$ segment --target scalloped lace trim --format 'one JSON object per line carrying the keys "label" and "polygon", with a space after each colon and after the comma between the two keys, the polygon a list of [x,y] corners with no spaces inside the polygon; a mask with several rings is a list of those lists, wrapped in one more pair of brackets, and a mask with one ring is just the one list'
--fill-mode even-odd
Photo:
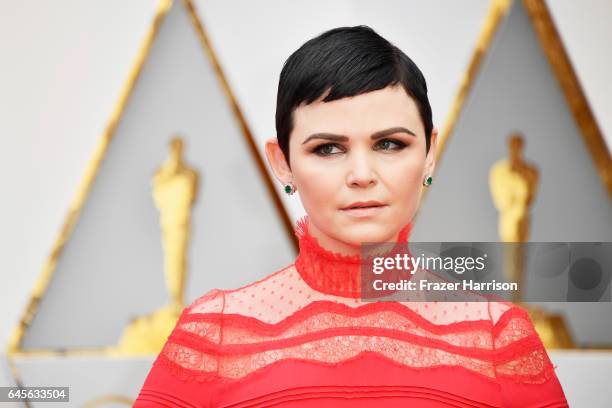
{"label": "scalloped lace trim", "polygon": [[183,314],[169,338],[157,361],[179,378],[188,381],[198,380],[237,381],[282,361],[295,360],[327,365],[341,364],[367,352],[374,353],[404,367],[419,369],[439,367],[462,367],[494,381],[500,376],[524,383],[543,383],[551,377],[552,364],[526,312],[518,306],[507,310],[495,325],[489,320],[465,321],[444,325],[437,325],[425,321],[399,303],[381,302],[368,304],[354,309],[331,302],[319,301],[276,324],[268,324],[245,316],[216,313]]}

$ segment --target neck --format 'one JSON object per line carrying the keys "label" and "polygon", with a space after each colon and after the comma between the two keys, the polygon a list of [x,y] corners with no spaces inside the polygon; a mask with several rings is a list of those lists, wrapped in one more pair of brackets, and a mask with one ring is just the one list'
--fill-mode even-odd
{"label": "neck", "polygon": [[[326,250],[338,254],[348,256],[358,256],[363,253],[363,248],[359,245],[352,244],[337,240],[324,233],[312,223],[311,217],[307,217],[308,223],[308,229],[309,235],[316,239],[319,245]],[[400,236],[402,232],[400,229],[400,231],[387,239],[383,240],[383,242],[399,242],[401,238]]]}

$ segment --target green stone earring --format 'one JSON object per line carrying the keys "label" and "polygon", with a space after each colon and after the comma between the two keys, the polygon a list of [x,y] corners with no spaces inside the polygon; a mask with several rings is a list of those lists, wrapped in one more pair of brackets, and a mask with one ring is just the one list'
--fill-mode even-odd
{"label": "green stone earring", "polygon": [[431,185],[433,180],[431,176],[426,176],[423,181],[423,185],[427,187]]}
{"label": "green stone earring", "polygon": [[284,191],[289,195],[291,195],[295,193],[296,189],[292,182],[290,182],[284,186]]}

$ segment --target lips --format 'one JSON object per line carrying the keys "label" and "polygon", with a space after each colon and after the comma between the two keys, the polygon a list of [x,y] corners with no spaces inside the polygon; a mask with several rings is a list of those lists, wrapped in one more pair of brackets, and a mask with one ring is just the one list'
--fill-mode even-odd
{"label": "lips", "polygon": [[345,210],[350,210],[364,208],[373,208],[385,206],[386,205],[382,203],[377,201],[365,201],[361,202],[355,202],[348,205],[340,209]]}
{"label": "lips", "polygon": [[382,214],[386,212],[387,205],[383,203],[376,201],[366,201],[362,202],[355,202],[341,209],[342,213],[350,217],[359,219],[375,217]]}

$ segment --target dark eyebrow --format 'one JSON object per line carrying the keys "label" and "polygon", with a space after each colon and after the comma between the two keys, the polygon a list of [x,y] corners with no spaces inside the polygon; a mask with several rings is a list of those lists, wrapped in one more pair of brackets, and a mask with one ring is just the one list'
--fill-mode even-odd
{"label": "dark eyebrow", "polygon": [[[406,133],[416,137],[416,134],[408,129],[403,127],[394,127],[384,130],[378,131],[371,135],[371,140],[377,140],[396,133]],[[321,139],[333,141],[338,142],[345,142],[349,139],[347,136],[329,133],[315,133],[306,138],[302,145],[313,139]]]}
{"label": "dark eyebrow", "polygon": [[316,133],[311,135],[301,144],[304,144],[313,139],[322,139],[340,142],[344,142],[348,140],[348,137],[341,135],[334,134],[328,133]]}
{"label": "dark eyebrow", "polygon": [[372,140],[376,140],[396,133],[406,133],[408,134],[416,137],[416,134],[408,129],[403,127],[395,127],[391,128],[379,131],[373,134],[371,137]]}

